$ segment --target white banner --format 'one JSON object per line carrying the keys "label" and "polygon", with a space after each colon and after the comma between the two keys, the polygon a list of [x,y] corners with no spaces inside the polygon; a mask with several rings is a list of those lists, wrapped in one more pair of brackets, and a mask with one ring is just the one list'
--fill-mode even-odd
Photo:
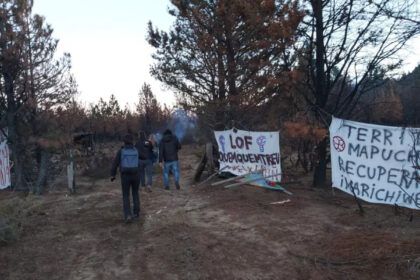
{"label": "white banner", "polygon": [[264,170],[264,176],[273,176],[266,179],[268,180],[277,182],[281,182],[281,175],[275,175],[281,173],[280,155],[279,136],[279,132],[254,132],[239,130],[228,130],[224,131],[214,131],[219,148],[219,158],[220,168],[227,172],[230,172],[236,175],[241,175],[249,173],[253,171]]}
{"label": "white banner", "polygon": [[9,149],[7,144],[6,137],[1,131],[0,134],[0,189],[4,189],[10,186],[11,184],[10,168],[9,153]]}
{"label": "white banner", "polygon": [[350,194],[355,193],[357,197],[368,202],[397,205],[413,209],[420,209],[420,170],[416,168],[420,157],[420,128],[406,128],[385,126],[361,123],[334,118],[330,127],[331,158],[332,172],[332,183],[334,187]]}

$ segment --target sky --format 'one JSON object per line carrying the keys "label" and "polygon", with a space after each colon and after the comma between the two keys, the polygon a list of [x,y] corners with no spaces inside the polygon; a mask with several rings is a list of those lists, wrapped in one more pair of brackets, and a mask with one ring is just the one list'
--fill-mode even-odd
{"label": "sky", "polygon": [[[72,71],[79,86],[80,94],[78,99],[86,104],[98,101],[100,97],[108,100],[110,95],[114,93],[122,107],[126,104],[133,108],[138,99],[138,93],[143,83],[149,83],[159,102],[172,106],[175,102],[174,94],[165,88],[163,84],[153,78],[149,73],[150,65],[154,63],[151,55],[153,51],[146,41],[147,25],[149,20],[160,29],[168,31],[173,22],[174,18],[168,14],[169,0],[34,0],[33,12],[45,16],[46,20],[54,29],[54,37],[60,40],[58,49],[58,53],[69,52],[72,57]],[[407,59],[405,61],[403,71],[407,73],[420,63],[420,37],[409,44],[404,55]]]}
{"label": "sky", "polygon": [[153,62],[151,55],[153,51],[146,41],[147,25],[149,20],[160,29],[169,30],[174,18],[168,14],[169,0],[151,0],[147,1],[131,0],[34,0],[33,13],[43,15],[54,30],[54,37],[59,39],[58,53],[69,52],[72,57],[72,71],[79,86],[80,94],[77,98],[86,104],[98,101],[100,97],[108,100],[110,95],[114,94],[122,106],[128,103],[133,108],[138,99],[138,93],[143,83],[149,83],[159,102],[172,106],[176,101],[173,93],[165,88],[163,84],[153,78],[149,73],[150,66]]}

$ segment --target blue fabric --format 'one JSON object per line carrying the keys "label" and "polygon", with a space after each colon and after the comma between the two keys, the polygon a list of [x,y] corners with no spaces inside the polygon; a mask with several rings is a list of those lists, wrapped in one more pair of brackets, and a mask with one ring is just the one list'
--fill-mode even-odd
{"label": "blue fabric", "polygon": [[127,148],[125,147],[121,149],[121,159],[120,168],[122,172],[133,170],[137,169],[139,165],[138,152],[136,148]]}
{"label": "blue fabric", "polygon": [[152,186],[153,167],[153,163],[152,160],[148,159],[149,160],[140,160],[139,163],[140,178],[141,186],[143,187],[148,186]]}
{"label": "blue fabric", "polygon": [[177,185],[179,185],[180,170],[179,169],[179,162],[177,161],[169,161],[171,162],[166,162],[164,163],[163,178],[164,186],[167,187],[169,186],[169,173],[171,169],[173,174],[174,175],[175,183]]}

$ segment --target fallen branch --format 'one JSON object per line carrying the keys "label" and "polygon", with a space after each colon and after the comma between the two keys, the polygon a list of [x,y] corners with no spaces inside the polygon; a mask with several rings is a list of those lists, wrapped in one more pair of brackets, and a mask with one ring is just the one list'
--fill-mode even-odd
{"label": "fallen branch", "polygon": [[249,174],[256,173],[260,173],[264,171],[262,170],[256,170],[258,171],[253,171],[245,174],[243,175],[237,176],[227,179],[211,184],[211,186],[215,186],[219,185],[232,181],[243,178],[249,175]]}
{"label": "fallen branch", "polygon": [[256,178],[255,178],[241,182],[232,184],[225,186],[225,188],[230,188],[243,185],[246,184],[268,178],[275,177],[281,175],[281,173],[275,173],[277,174],[262,177]]}
{"label": "fallen branch", "polygon": [[229,166],[226,166],[224,167],[210,176],[208,178],[201,182],[197,185],[196,185],[197,187],[202,185],[209,181],[213,178],[218,175],[221,175],[219,174]]}
{"label": "fallen branch", "polygon": [[271,202],[270,205],[275,205],[284,204],[292,201],[289,199],[286,200],[284,200],[275,202]]}

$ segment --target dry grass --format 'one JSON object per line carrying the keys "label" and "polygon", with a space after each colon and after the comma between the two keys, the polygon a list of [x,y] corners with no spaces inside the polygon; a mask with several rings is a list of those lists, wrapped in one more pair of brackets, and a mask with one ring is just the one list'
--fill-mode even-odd
{"label": "dry grass", "polygon": [[23,197],[17,196],[12,197],[7,200],[3,200],[0,206],[0,247],[14,242],[18,240],[23,228],[27,221],[27,217],[31,214],[29,213],[33,211],[40,205],[39,199],[31,195]]}

